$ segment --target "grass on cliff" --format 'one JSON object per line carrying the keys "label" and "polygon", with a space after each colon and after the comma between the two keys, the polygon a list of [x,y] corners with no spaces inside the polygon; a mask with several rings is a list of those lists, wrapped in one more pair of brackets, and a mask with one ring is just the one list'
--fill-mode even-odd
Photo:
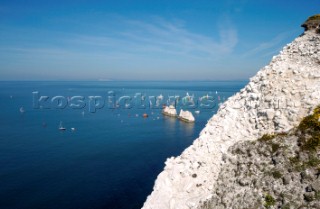
{"label": "grass on cliff", "polygon": [[277,136],[273,134],[265,134],[260,138],[257,140],[260,142],[268,142],[275,138]]}
{"label": "grass on cliff", "polygon": [[266,194],[265,198],[265,202],[264,206],[267,208],[270,208],[275,205],[276,201],[270,194]]}
{"label": "grass on cliff", "polygon": [[307,21],[312,20],[320,20],[320,14],[316,14],[318,15],[314,15],[310,17],[309,17]]}
{"label": "grass on cliff", "polygon": [[[290,158],[290,162],[293,167],[296,171],[302,171],[307,168],[314,167],[320,167],[320,159],[316,154],[320,149],[320,105],[314,109],[313,114],[309,115],[302,119],[294,134],[299,138],[298,141],[300,148],[300,152],[307,153],[307,158],[302,160],[297,156]],[[261,143],[264,143],[270,146],[270,150],[271,154],[274,154],[283,147],[278,143],[279,137],[287,136],[287,133],[279,133],[277,134],[266,134],[257,140]],[[276,173],[272,173],[274,178],[280,178],[280,174]]]}
{"label": "grass on cliff", "polygon": [[269,142],[273,139],[277,137],[286,136],[287,136],[287,133],[285,132],[280,132],[282,133],[270,134],[265,134],[260,138],[257,140],[260,142]]}
{"label": "grass on cliff", "polygon": [[302,150],[313,152],[318,150],[320,147],[320,107],[318,106],[313,112],[313,114],[306,117],[302,120],[298,127],[298,129],[302,134],[299,141],[301,145]]}
{"label": "grass on cliff", "polygon": [[[297,130],[301,132],[299,141],[301,145],[302,150],[311,152],[313,151],[317,151],[320,147],[320,106],[319,106],[314,109],[313,114],[305,117],[300,123]],[[269,144],[272,145],[272,149],[274,152],[278,150],[280,145],[272,143],[273,139],[279,136],[285,136],[288,134],[284,133],[279,133],[277,134],[265,134],[260,138],[257,140],[260,142],[264,142]],[[320,19],[320,14],[319,17]]]}
{"label": "grass on cliff", "polygon": [[277,137],[281,136],[285,136],[288,134],[284,133],[278,133],[276,134],[265,134],[260,138],[257,140],[261,143],[264,143],[269,145],[270,147],[271,145],[271,153],[273,154],[277,152],[281,147],[281,145],[280,144],[275,142],[273,139],[275,139]]}
{"label": "grass on cliff", "polygon": [[[257,153],[261,155],[266,153],[270,156],[281,154],[286,155],[287,146],[282,144],[281,141],[282,137],[294,136],[295,141],[298,137],[298,149],[295,145],[295,153],[293,158],[291,153],[287,158],[290,162],[286,162],[288,170],[302,172],[310,168],[316,171],[317,175],[320,176],[320,157],[317,155],[320,151],[320,105],[315,108],[312,114],[303,118],[297,128],[287,133],[266,134],[257,140],[257,142],[253,141],[252,143],[262,147],[262,152]],[[267,193],[258,205],[268,209],[274,207],[280,199],[277,196],[273,197],[272,195]],[[272,170],[262,170],[266,175],[271,176],[276,180],[281,180],[286,175],[286,171],[273,168]],[[315,195],[311,197],[307,196],[308,201],[320,200],[320,191],[315,191]],[[241,155],[248,154],[247,150],[237,148],[233,154]],[[213,208],[213,202],[208,201],[203,204],[202,209]],[[292,208],[292,204],[297,204],[293,202],[283,204],[282,209],[287,209]],[[261,167],[266,167],[265,162],[261,163]],[[268,150],[264,147],[270,148]]]}
{"label": "grass on cliff", "polygon": [[318,167],[320,170],[320,160],[317,154],[320,148],[320,106],[318,106],[313,112],[313,114],[305,117],[300,123],[297,129],[298,135],[297,133],[295,134],[299,136],[299,138],[298,142],[300,143],[300,151],[305,153],[309,156],[308,157],[307,159],[302,160],[297,156],[290,158],[290,161],[292,165],[296,171],[302,171],[306,169],[311,167],[316,168]]}

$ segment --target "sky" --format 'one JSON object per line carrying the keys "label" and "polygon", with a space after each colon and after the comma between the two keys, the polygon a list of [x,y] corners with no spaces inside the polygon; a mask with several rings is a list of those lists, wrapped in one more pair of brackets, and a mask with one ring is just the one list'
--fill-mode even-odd
{"label": "sky", "polygon": [[284,46],[304,32],[300,26],[309,16],[320,13],[320,0],[307,1],[303,0],[184,0],[89,0],[46,0],[0,0],[0,80],[247,80],[270,61]]}

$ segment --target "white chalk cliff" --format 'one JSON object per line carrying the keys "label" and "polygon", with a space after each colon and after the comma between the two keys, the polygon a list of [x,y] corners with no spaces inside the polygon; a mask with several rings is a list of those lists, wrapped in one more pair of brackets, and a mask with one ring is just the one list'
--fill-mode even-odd
{"label": "white chalk cliff", "polygon": [[274,57],[269,65],[261,69],[240,92],[228,99],[219,109],[217,113],[209,121],[200,134],[199,138],[179,156],[167,159],[164,170],[157,177],[152,193],[148,197],[142,209],[188,209],[197,208],[204,201],[210,198],[221,168],[223,153],[227,152],[228,148],[237,142],[256,139],[267,133],[284,132],[296,126],[302,118],[311,112],[314,107],[320,103],[320,35],[312,31],[306,31],[305,33],[283,48],[279,55]]}

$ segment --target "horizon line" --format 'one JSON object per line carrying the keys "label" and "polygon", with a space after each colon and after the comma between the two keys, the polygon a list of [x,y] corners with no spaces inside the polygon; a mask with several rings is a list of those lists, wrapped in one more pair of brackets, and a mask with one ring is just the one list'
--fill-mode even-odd
{"label": "horizon line", "polygon": [[244,81],[249,81],[249,77],[248,79],[229,79],[231,80],[224,79],[218,80],[220,79],[214,80],[210,80],[206,79],[202,80],[201,79],[197,80],[124,80],[115,80],[112,79],[108,80],[101,79],[89,80],[47,80],[40,80],[42,79],[36,80],[18,80],[20,79],[14,80],[9,80],[11,79],[5,80],[0,80],[0,82],[82,82],[80,81],[87,82],[225,82]]}

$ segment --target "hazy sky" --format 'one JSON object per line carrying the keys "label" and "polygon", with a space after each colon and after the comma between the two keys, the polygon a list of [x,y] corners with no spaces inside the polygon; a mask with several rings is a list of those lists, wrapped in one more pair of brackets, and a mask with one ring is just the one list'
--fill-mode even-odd
{"label": "hazy sky", "polygon": [[96,80],[101,79],[124,80],[223,80],[246,79],[253,75],[262,67],[269,62],[272,56],[277,54],[281,48],[303,32],[300,26],[309,16],[320,13],[320,0],[290,0],[149,0],[92,0],[88,1],[82,0],[20,0],[0,0],[0,80]]}

